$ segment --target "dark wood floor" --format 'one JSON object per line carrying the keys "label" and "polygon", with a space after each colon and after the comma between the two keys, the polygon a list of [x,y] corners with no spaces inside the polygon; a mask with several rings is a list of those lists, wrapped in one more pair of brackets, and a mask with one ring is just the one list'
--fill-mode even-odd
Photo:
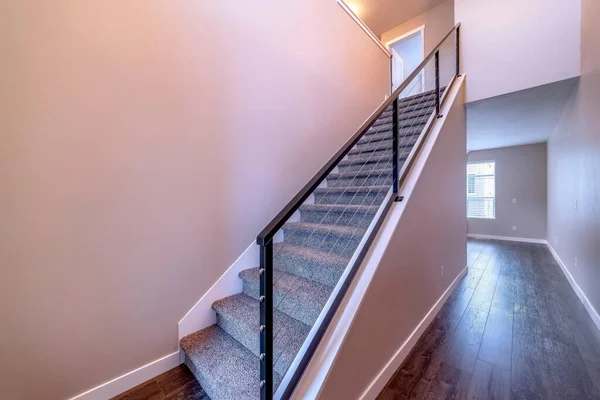
{"label": "dark wood floor", "polygon": [[186,366],[183,364],[162,374],[113,398],[112,400],[210,400],[198,382]]}
{"label": "dark wood floor", "polygon": [[[380,396],[378,400],[405,399],[600,399],[600,334],[551,255],[545,246],[491,241],[468,241],[469,271]],[[186,366],[182,365],[115,397],[120,400],[209,400]]]}
{"label": "dark wood floor", "polygon": [[469,272],[449,299],[385,389],[379,396],[379,400],[402,399],[600,399],[600,334],[555,261],[545,246],[493,241],[468,241]]}

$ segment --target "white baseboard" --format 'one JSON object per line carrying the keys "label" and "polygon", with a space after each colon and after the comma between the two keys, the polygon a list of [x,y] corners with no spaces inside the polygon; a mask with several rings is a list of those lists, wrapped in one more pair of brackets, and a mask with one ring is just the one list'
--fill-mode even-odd
{"label": "white baseboard", "polygon": [[[178,331],[179,339],[198,330],[205,328],[216,323],[216,316],[212,308],[212,303],[217,300],[242,291],[242,282],[238,275],[241,270],[257,267],[259,262],[259,247],[253,242],[244,252],[228,269],[219,279],[199,300],[178,323]],[[175,367],[182,363],[180,351],[176,351],[96,387],[74,397],[69,400],[106,400],[126,391]]]}
{"label": "white baseboard", "polygon": [[438,313],[450,295],[468,271],[468,267],[465,267],[454,280],[423,319],[417,326],[410,335],[362,394],[360,400],[373,400],[377,397],[408,355],[426,329]]}
{"label": "white baseboard", "polygon": [[520,242],[525,243],[545,244],[548,242],[544,239],[523,238],[519,237],[497,236],[493,235],[473,234],[467,234],[467,237],[477,239],[497,240],[506,241]]}
{"label": "white baseboard", "polygon": [[557,262],[570,284],[573,289],[581,301],[598,329],[600,330],[600,316],[588,299],[584,292],[577,283],[572,275],[557,253],[550,244],[546,242],[548,248]]}
{"label": "white baseboard", "polygon": [[111,398],[120,394],[179,365],[179,350],[163,357],[100,385],[76,396],[69,400],[105,400]]}
{"label": "white baseboard", "polygon": [[212,304],[217,300],[238,293],[242,293],[242,281],[237,274],[243,270],[253,268],[259,266],[259,246],[253,242],[244,252],[200,299],[178,323],[178,337],[180,339],[187,335],[208,327],[216,323],[216,314],[212,308]]}

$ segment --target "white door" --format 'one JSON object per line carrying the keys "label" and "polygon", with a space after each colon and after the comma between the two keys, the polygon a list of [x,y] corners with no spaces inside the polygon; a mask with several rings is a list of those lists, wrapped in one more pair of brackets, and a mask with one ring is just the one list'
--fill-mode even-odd
{"label": "white door", "polygon": [[396,90],[404,80],[404,61],[395,49],[391,48],[392,58],[392,91]]}

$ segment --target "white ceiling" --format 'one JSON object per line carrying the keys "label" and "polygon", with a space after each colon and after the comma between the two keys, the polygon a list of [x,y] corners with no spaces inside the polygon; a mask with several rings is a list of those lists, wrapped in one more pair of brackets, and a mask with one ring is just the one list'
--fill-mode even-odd
{"label": "white ceiling", "polygon": [[377,36],[381,36],[381,34],[415,17],[433,7],[441,3],[446,0],[344,0],[348,5]]}
{"label": "white ceiling", "polygon": [[568,101],[578,84],[578,77],[558,82],[466,104],[467,112],[467,151],[480,150],[543,142],[547,141],[553,131],[563,112]]}

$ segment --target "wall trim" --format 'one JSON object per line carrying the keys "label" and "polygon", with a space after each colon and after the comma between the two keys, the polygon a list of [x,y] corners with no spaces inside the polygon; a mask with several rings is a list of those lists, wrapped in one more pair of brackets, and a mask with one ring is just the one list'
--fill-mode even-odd
{"label": "wall trim", "polygon": [[176,351],[129,372],[93,388],[68,400],[105,400],[111,398],[120,394],[179,365],[179,351]]}
{"label": "wall trim", "polygon": [[588,313],[598,329],[600,330],[600,315],[590,302],[585,294],[573,277],[568,269],[550,243],[546,242],[548,248],[560,267],[564,275],[565,275],[571,286],[586,309]]}
{"label": "wall trim", "polygon": [[386,55],[389,58],[391,58],[391,54],[383,43],[379,39],[371,29],[365,24],[343,0],[337,0],[337,2],[348,14],[357,24],[375,43]]}
{"label": "wall trim", "polygon": [[467,236],[468,238],[481,239],[508,241],[527,243],[543,244],[547,244],[547,241],[544,239],[526,238],[518,237],[498,236],[494,235],[472,234],[468,233]]}
{"label": "wall trim", "polygon": [[259,266],[259,246],[253,241],[246,249],[223,274],[206,292],[178,323],[178,338],[181,339],[185,336],[210,326],[216,324],[216,314],[212,308],[212,304],[217,300],[238,293],[242,293],[242,281],[237,274],[243,270],[253,268]]}
{"label": "wall trim", "polygon": [[460,272],[434,305],[396,352],[367,388],[365,390],[360,397],[361,400],[374,400],[381,392],[405,359],[445,303],[450,295],[458,285],[468,271],[468,265]]}

